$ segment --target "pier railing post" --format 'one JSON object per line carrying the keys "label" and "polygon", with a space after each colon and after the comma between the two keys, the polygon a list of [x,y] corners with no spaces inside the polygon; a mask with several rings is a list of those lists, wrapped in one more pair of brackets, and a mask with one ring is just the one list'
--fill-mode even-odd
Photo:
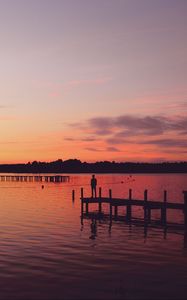
{"label": "pier railing post", "polygon": [[99,188],[99,198],[103,197],[102,196],[102,190],[100,186]]}
{"label": "pier railing post", "polygon": [[112,221],[112,191],[113,190],[109,189],[109,193],[110,205],[110,224]]}
{"label": "pier railing post", "polygon": [[148,199],[147,196],[148,192],[146,189],[144,192],[144,222],[147,222],[147,203]]}
{"label": "pier railing post", "polygon": [[187,191],[183,191],[184,199],[184,220],[185,230],[187,230]]}
{"label": "pier railing post", "polygon": [[72,190],[72,201],[76,200],[75,199],[75,190]]}
{"label": "pier railing post", "polygon": [[[115,204],[114,207],[114,214],[116,220],[118,216],[118,206],[116,202],[113,204]],[[111,197],[112,199],[112,194]]]}
{"label": "pier railing post", "polygon": [[84,211],[84,203],[83,200],[84,202],[83,198],[84,196],[83,192],[83,188],[81,188],[81,215],[83,215]]}
{"label": "pier railing post", "polygon": [[127,211],[126,212],[127,216],[127,220],[130,221],[131,220],[132,212],[131,206],[132,194],[132,189],[129,189],[129,204],[127,206]]}
{"label": "pier railing post", "polygon": [[117,219],[118,215],[118,207],[119,206],[115,205],[115,219]]}
{"label": "pier railing post", "polygon": [[88,214],[88,203],[86,203],[86,214]]}
{"label": "pier railing post", "polygon": [[103,212],[102,211],[102,204],[101,200],[102,194],[102,190],[100,186],[99,189],[99,213]]}
{"label": "pier railing post", "polygon": [[164,225],[166,225],[167,221],[167,192],[168,191],[164,190],[164,200],[163,205],[161,209],[161,223]]}
{"label": "pier railing post", "polygon": [[151,208],[149,206],[147,209],[147,218],[149,224],[151,221]]}
{"label": "pier railing post", "polygon": [[81,200],[84,196],[84,191],[82,187],[81,190]]}

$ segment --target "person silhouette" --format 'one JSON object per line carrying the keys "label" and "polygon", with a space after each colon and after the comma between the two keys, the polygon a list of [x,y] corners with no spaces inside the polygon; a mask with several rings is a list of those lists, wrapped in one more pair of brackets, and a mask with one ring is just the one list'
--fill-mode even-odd
{"label": "person silhouette", "polygon": [[97,179],[96,180],[95,175],[92,175],[91,182],[91,188],[92,198],[95,197],[96,199],[96,193]]}

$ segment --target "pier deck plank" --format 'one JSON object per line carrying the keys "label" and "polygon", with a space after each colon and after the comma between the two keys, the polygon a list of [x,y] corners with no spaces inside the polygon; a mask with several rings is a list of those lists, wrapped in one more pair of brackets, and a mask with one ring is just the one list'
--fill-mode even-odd
{"label": "pier deck plank", "polygon": [[140,206],[144,207],[145,206],[152,209],[162,209],[165,204],[166,208],[173,209],[177,209],[182,210],[184,209],[184,205],[183,203],[179,203],[169,202],[165,203],[160,201],[154,201],[150,200],[145,202],[144,200],[134,199],[128,200],[130,199],[112,198],[103,197],[93,198],[89,197],[85,197],[80,199],[84,202],[82,203],[109,203],[113,206],[125,206],[129,205],[134,206]]}

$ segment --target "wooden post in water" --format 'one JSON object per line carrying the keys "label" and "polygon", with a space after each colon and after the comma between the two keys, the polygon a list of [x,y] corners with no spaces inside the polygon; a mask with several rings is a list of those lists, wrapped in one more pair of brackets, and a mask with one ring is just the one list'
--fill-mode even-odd
{"label": "wooden post in water", "polygon": [[187,191],[183,191],[184,197],[184,217],[185,231],[187,231]]}
{"label": "wooden post in water", "polygon": [[[84,198],[83,189],[82,187],[81,189],[81,198],[83,199]],[[86,201],[86,214],[88,214],[88,203]]]}
{"label": "wooden post in water", "polygon": [[99,213],[103,212],[102,211],[102,202],[101,204],[102,190],[100,186],[99,188]]}
{"label": "wooden post in water", "polygon": [[147,220],[149,224],[151,221],[151,208],[148,207],[147,210]]}
{"label": "wooden post in water", "polygon": [[88,214],[88,203],[86,203],[86,214]]}
{"label": "wooden post in water", "polygon": [[118,213],[118,207],[119,206],[115,205],[115,219],[117,219]]}
{"label": "wooden post in water", "polygon": [[84,195],[84,191],[82,187],[81,189],[81,199],[83,199]]}
{"label": "wooden post in water", "polygon": [[161,209],[161,223],[164,225],[166,225],[167,221],[167,213],[166,215],[167,211],[167,192],[168,191],[164,190],[164,200],[163,205]]}
{"label": "wooden post in water", "polygon": [[72,190],[72,201],[76,200],[75,199],[75,190]]}
{"label": "wooden post in water", "polygon": [[147,222],[147,190],[145,190],[144,193],[144,222]]}
{"label": "wooden post in water", "polygon": [[131,220],[132,212],[131,202],[132,198],[132,189],[129,189],[129,204],[127,205],[126,216],[128,221],[130,221]]}
{"label": "wooden post in water", "polygon": [[114,211],[115,219],[117,219],[118,215],[118,205],[115,205],[114,207]]}
{"label": "wooden post in water", "polygon": [[81,188],[81,214],[82,216],[84,211],[84,207],[83,196],[84,196],[83,193],[83,188]]}
{"label": "wooden post in water", "polygon": [[99,198],[103,197],[102,196],[102,189],[103,188],[99,187]]}
{"label": "wooden post in water", "polygon": [[112,202],[111,204],[112,200],[112,191],[113,190],[109,189],[109,193],[110,205],[110,222],[112,222]]}

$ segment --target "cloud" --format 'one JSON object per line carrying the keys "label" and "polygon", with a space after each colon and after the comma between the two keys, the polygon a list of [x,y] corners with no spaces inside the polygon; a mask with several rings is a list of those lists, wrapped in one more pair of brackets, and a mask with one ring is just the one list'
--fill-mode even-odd
{"label": "cloud", "polygon": [[89,137],[77,138],[69,137],[65,137],[64,140],[73,142],[76,141],[91,142],[95,142],[93,141],[99,140],[94,137]]}
{"label": "cloud", "polygon": [[51,98],[59,98],[61,96],[59,92],[55,91],[51,92],[49,94],[50,99]]}
{"label": "cloud", "polygon": [[96,148],[92,147],[88,147],[84,149],[92,152],[103,152],[103,150]]}
{"label": "cloud", "polygon": [[107,146],[106,151],[111,152],[120,152],[120,150],[118,148],[114,147],[108,147]]}
{"label": "cloud", "polygon": [[69,137],[65,137],[64,140],[67,141],[76,141],[76,139]]}
{"label": "cloud", "polygon": [[[187,110],[187,100],[185,101],[173,102],[164,104],[163,107],[164,109],[169,110],[173,110],[182,112]],[[187,92],[186,93],[187,95]]]}
{"label": "cloud", "polygon": [[99,129],[94,132],[96,135],[102,136],[105,135],[109,135],[113,132],[111,130],[107,129]]}
{"label": "cloud", "polygon": [[81,138],[80,141],[87,142],[91,142],[96,141],[96,138],[90,137],[84,137],[86,138]]}
{"label": "cloud", "polygon": [[149,116],[143,117],[123,116],[121,116],[116,119],[115,123],[119,128],[123,128],[127,130],[128,134],[131,133],[132,135],[135,134],[151,135],[155,135],[162,134],[168,127],[169,126],[168,121],[160,117],[151,117]]}
{"label": "cloud", "polygon": [[134,143],[132,140],[126,139],[123,137],[119,137],[119,138],[114,135],[114,136],[107,139],[106,140],[107,143],[113,145],[117,145],[124,144],[122,145],[130,143]]}
{"label": "cloud", "polygon": [[108,147],[104,149],[100,149],[92,147],[88,147],[84,149],[89,151],[96,152],[120,152],[120,150],[115,147]]}
{"label": "cloud", "polygon": [[110,77],[98,77],[100,78],[89,79],[85,79],[71,80],[65,83],[65,87],[69,88],[82,86],[87,85],[100,85],[105,84],[111,81],[113,79]]}
{"label": "cloud", "polygon": [[187,133],[187,116],[142,116],[122,115],[115,117],[102,117],[92,118],[76,124],[76,129],[79,130],[79,141],[92,142],[102,141],[105,148],[105,150],[95,147],[88,147],[87,150],[100,152],[103,151],[111,151],[116,152],[121,151],[114,146],[116,145],[124,146],[126,144],[132,144],[134,148],[137,145],[152,145],[162,149],[165,147],[168,148],[180,148],[182,152],[187,145],[186,137]]}
{"label": "cloud", "polygon": [[187,140],[182,139],[178,139],[174,138],[176,139],[163,139],[149,140],[141,142],[141,141],[138,143],[143,144],[156,145],[162,147],[178,147],[187,148]]}
{"label": "cloud", "polygon": [[128,136],[128,137],[133,136],[143,135],[148,136],[152,136],[161,135],[168,132],[175,131],[180,134],[186,133],[187,123],[187,117],[181,117],[177,116],[173,117],[153,116],[143,116],[145,117],[139,116],[124,115],[116,117],[104,117],[92,118],[86,121],[81,123],[76,123],[72,125],[80,129],[86,129],[96,135],[111,135],[115,133],[117,138]]}

